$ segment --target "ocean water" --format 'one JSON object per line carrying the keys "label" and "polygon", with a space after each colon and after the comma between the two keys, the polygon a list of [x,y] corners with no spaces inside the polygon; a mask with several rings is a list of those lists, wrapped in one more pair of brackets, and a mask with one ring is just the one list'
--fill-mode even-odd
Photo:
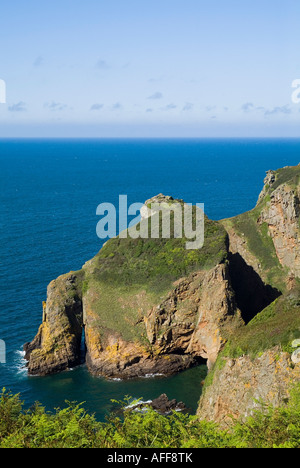
{"label": "ocean water", "polygon": [[15,393],[20,393],[27,407],[38,400],[49,409],[64,406],[65,400],[85,402],[84,406],[102,420],[112,407],[111,399],[122,400],[126,395],[147,400],[155,398],[164,392],[171,398],[182,400],[195,412],[201,391],[200,381],[205,377],[206,368],[200,367],[169,378],[150,378],[125,382],[108,380],[90,375],[84,366],[58,375],[46,377],[31,377],[26,374],[21,346],[35,336],[42,319],[42,301],[46,299],[46,287],[51,280],[71,270],[77,270],[98,252],[104,242],[96,236],[97,215],[95,210],[100,203],[109,202],[118,206],[118,195],[128,195],[128,203],[141,202],[159,193],[183,199],[189,203],[204,203],[206,214],[213,219],[231,217],[254,207],[263,184],[266,170],[300,163],[300,140],[261,140],[0,140],[0,339],[6,342],[6,364],[0,364],[0,387],[5,387]]}

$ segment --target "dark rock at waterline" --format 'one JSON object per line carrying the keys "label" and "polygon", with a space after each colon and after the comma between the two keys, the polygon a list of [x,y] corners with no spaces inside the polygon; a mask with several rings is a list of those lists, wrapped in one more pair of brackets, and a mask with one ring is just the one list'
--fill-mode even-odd
{"label": "dark rock at waterline", "polygon": [[153,400],[151,404],[150,405],[153,409],[160,413],[165,414],[175,410],[180,411],[178,410],[182,411],[187,409],[184,403],[183,402],[179,402],[178,403],[176,399],[169,400],[166,394],[161,394],[157,399]]}
{"label": "dark rock at waterline", "polygon": [[163,415],[169,414],[173,411],[183,411],[188,410],[186,406],[183,402],[179,402],[178,403],[176,399],[169,400],[168,396],[166,394],[162,394],[157,398],[148,403],[147,404],[143,403],[138,404],[131,409],[136,410],[140,410],[146,407],[150,407],[159,413]]}

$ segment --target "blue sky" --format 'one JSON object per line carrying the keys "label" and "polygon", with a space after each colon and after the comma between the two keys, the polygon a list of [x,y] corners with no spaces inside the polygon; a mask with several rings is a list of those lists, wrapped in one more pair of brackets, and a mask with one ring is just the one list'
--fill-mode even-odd
{"label": "blue sky", "polygon": [[299,0],[95,0],[26,0],[1,0],[0,53],[0,79],[6,80],[7,102],[0,105],[0,137],[30,137],[34,136],[57,137],[211,137],[300,136],[300,105],[291,101],[293,79],[300,79],[300,4]]}

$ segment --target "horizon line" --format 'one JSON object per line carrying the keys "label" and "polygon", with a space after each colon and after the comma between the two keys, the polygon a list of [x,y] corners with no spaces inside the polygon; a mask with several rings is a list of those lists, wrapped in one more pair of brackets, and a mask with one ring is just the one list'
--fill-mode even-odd
{"label": "horizon line", "polygon": [[206,136],[181,136],[135,136],[81,136],[15,136],[0,136],[0,141],[9,140],[78,140],[230,140],[276,140],[300,140],[300,136]]}

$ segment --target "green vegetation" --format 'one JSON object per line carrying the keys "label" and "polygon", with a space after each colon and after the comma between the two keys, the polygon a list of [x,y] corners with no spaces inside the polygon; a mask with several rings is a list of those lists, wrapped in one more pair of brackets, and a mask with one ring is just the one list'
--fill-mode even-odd
{"label": "green vegetation", "polygon": [[250,211],[229,219],[223,220],[223,225],[228,229],[233,228],[239,236],[243,238],[246,242],[246,246],[249,251],[260,263],[262,275],[265,282],[283,292],[286,290],[285,280],[287,272],[280,263],[276,254],[275,248],[266,223],[260,221],[260,216],[262,211],[270,201],[272,192],[283,184],[287,184],[293,191],[300,183],[300,166],[282,168],[274,172],[275,180],[271,185],[266,185],[264,197],[258,203],[255,208]]}
{"label": "green vegetation", "polygon": [[[84,278],[82,290],[91,308],[97,314],[99,331],[104,333],[109,329],[119,333],[127,341],[139,341],[143,344],[146,344],[145,328],[142,323],[144,315],[154,306],[160,303],[166,294],[174,288],[173,283],[177,280],[187,276],[194,271],[209,269],[226,259],[227,253],[227,234],[224,228],[220,223],[211,221],[205,216],[205,238],[203,248],[196,250],[186,250],[187,238],[174,238],[174,233],[171,229],[171,238],[167,239],[160,237],[156,239],[150,238],[144,239],[122,238],[118,237],[109,240],[103,247],[95,258],[84,267]],[[174,218],[171,215],[171,228]],[[139,223],[137,229],[141,228]]]}
{"label": "green vegetation", "polygon": [[278,298],[260,313],[245,327],[235,332],[234,336],[230,337],[223,354],[229,357],[234,358],[244,355],[249,355],[254,358],[264,351],[278,345],[285,350],[293,340],[300,337],[300,292],[299,288],[295,288],[294,290]]}
{"label": "green vegetation", "polygon": [[171,231],[171,239],[160,238],[134,239],[129,237],[124,239],[119,237],[109,240],[94,259],[92,263],[93,269],[92,273],[95,280],[116,285],[122,284],[127,286],[136,285],[146,285],[155,292],[163,291],[170,286],[173,281],[188,274],[197,269],[208,269],[223,261],[226,256],[226,245],[227,233],[221,224],[205,218],[205,240],[203,248],[196,250],[187,250],[185,245],[188,239],[184,238],[174,238]]}
{"label": "green vegetation", "polygon": [[150,409],[146,414],[133,411],[125,411],[124,417],[110,416],[105,423],[98,422],[93,415],[89,415],[80,404],[69,403],[65,409],[57,409],[54,413],[48,412],[38,402],[30,410],[25,410],[18,395],[14,395],[4,389],[0,398],[0,448],[159,448],[300,448],[300,384],[291,391],[291,398],[286,406],[278,408],[264,406],[251,417],[244,422],[235,421],[230,430],[221,430],[216,424],[205,421],[199,421],[197,417],[175,412],[169,416],[162,416]]}
{"label": "green vegetation", "polygon": [[260,264],[267,283],[281,291],[285,291],[284,279],[286,275],[286,272],[279,262],[272,239],[271,238],[268,231],[268,227],[266,223],[258,223],[258,219],[261,211],[261,205],[253,210],[240,215],[224,222],[225,225],[229,223],[242,238],[246,240],[249,251],[256,257]]}
{"label": "green vegetation", "polygon": [[270,191],[272,191],[279,187],[281,184],[288,183],[290,187],[295,187],[299,185],[300,179],[300,166],[290,166],[292,167],[288,167],[282,168],[280,169],[275,172],[275,181],[272,185]]}

